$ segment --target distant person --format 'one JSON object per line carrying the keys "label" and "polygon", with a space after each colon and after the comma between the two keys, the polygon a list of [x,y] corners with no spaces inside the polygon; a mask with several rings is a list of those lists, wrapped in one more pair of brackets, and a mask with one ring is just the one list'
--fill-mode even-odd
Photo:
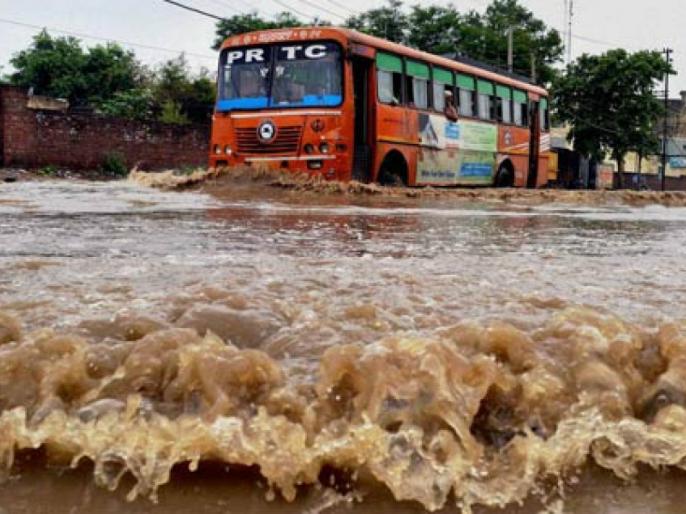
{"label": "distant person", "polygon": [[445,90],[445,100],[444,113],[446,117],[449,121],[456,122],[458,121],[458,112],[456,108],[454,103],[453,92],[449,90]]}

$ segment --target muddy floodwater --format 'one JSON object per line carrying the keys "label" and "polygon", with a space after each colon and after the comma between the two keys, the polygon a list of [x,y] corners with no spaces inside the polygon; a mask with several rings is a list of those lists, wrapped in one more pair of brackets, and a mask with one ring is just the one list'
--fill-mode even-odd
{"label": "muddy floodwater", "polygon": [[362,195],[321,195],[243,183],[202,186],[185,192],[155,190],[131,181],[100,183],[43,181],[0,185],[0,512],[403,513],[440,512],[585,513],[683,513],[686,506],[686,207],[569,204],[551,194],[538,204],[444,197],[409,198]]}

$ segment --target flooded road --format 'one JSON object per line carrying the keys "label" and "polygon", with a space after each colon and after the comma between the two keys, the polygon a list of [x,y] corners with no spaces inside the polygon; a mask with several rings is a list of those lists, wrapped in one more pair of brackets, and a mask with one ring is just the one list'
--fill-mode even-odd
{"label": "flooded road", "polygon": [[[682,208],[462,202],[458,200],[317,196],[248,185],[181,193],[156,191],[130,183],[27,182],[0,186],[0,450],[0,463],[12,472],[0,492],[0,507],[7,512],[53,512],[56,497],[66,512],[188,512],[344,512],[392,512],[493,507],[531,499],[510,512],[556,512],[681,512],[686,464],[686,342],[683,301],[686,291],[686,209]],[[564,504],[559,502],[558,484],[567,484]],[[617,479],[639,476],[631,485]],[[669,469],[658,475],[648,468]],[[114,494],[102,488],[120,486]]]}

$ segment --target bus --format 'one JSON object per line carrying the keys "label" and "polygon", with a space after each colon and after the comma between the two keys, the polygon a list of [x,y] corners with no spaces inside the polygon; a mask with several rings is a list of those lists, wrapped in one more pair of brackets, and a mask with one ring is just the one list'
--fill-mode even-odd
{"label": "bus", "polygon": [[540,187],[547,185],[550,148],[548,91],[525,80],[478,65],[434,55],[348,29],[329,27],[311,27],[260,31],[229,37],[220,50],[217,102],[213,118],[209,165],[213,168],[241,165],[262,165],[286,171],[315,174],[330,180],[371,182],[410,186],[459,186]]}

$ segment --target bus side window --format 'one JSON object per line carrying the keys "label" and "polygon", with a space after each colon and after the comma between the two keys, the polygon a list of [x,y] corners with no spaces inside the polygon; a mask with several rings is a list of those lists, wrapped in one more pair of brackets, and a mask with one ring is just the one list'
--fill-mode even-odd
{"label": "bus side window", "polygon": [[438,112],[444,114],[446,113],[446,95],[449,91],[451,94],[452,112],[457,116],[457,103],[458,99],[454,98],[454,77],[453,72],[439,67],[434,67],[432,71],[432,83],[431,81],[433,104],[433,109]]}
{"label": "bus side window", "polygon": [[514,108],[514,123],[519,126],[525,127],[529,125],[528,99],[527,94],[521,91],[514,90],[513,94]]}
{"label": "bus side window", "polygon": [[459,114],[463,116],[472,117],[474,116],[474,99],[475,93],[474,91],[460,88],[459,91]]}
{"label": "bus side window", "polygon": [[508,124],[512,124],[512,92],[510,88],[505,86],[496,85],[496,96],[495,100],[496,104],[496,117],[497,121]]}
{"label": "bus side window", "polygon": [[415,107],[415,100],[414,96],[415,90],[413,77],[409,76],[405,76],[405,93],[406,95],[405,100],[405,104],[411,107]]}
{"label": "bus side window", "polygon": [[475,81],[473,77],[468,75],[457,74],[456,78],[458,87],[459,113],[461,116],[470,117],[474,117],[476,104],[476,92]]}
{"label": "bus side window", "polygon": [[443,113],[445,108],[445,87],[442,83],[432,82],[433,96],[433,106],[434,110],[438,112]]}
{"label": "bus side window", "polygon": [[510,99],[500,98],[501,114],[500,118],[502,122],[508,124],[512,123],[512,102]]}
{"label": "bus side window", "polygon": [[429,84],[427,80],[417,78],[413,78],[412,85],[413,90],[412,95],[414,102],[415,107],[422,109],[428,109],[428,99],[429,89],[428,91]]}
{"label": "bus side window", "polygon": [[403,63],[402,59],[396,55],[378,52],[376,57],[378,98],[380,102],[393,105],[400,105],[403,99],[402,97]]}
{"label": "bus side window", "polygon": [[405,85],[406,103],[408,106],[423,109],[428,109],[429,91],[430,69],[428,65],[420,61],[408,59],[405,62]]}
{"label": "bus side window", "polygon": [[379,70],[377,71],[378,93],[379,101],[383,103],[394,105],[398,105],[401,103],[402,93],[402,75],[398,73],[394,73],[387,71]]}
{"label": "bus side window", "polygon": [[495,113],[493,97],[494,93],[495,93],[493,84],[487,81],[482,80],[478,80],[477,88],[478,94],[478,118],[485,120],[491,120],[495,119]]}

